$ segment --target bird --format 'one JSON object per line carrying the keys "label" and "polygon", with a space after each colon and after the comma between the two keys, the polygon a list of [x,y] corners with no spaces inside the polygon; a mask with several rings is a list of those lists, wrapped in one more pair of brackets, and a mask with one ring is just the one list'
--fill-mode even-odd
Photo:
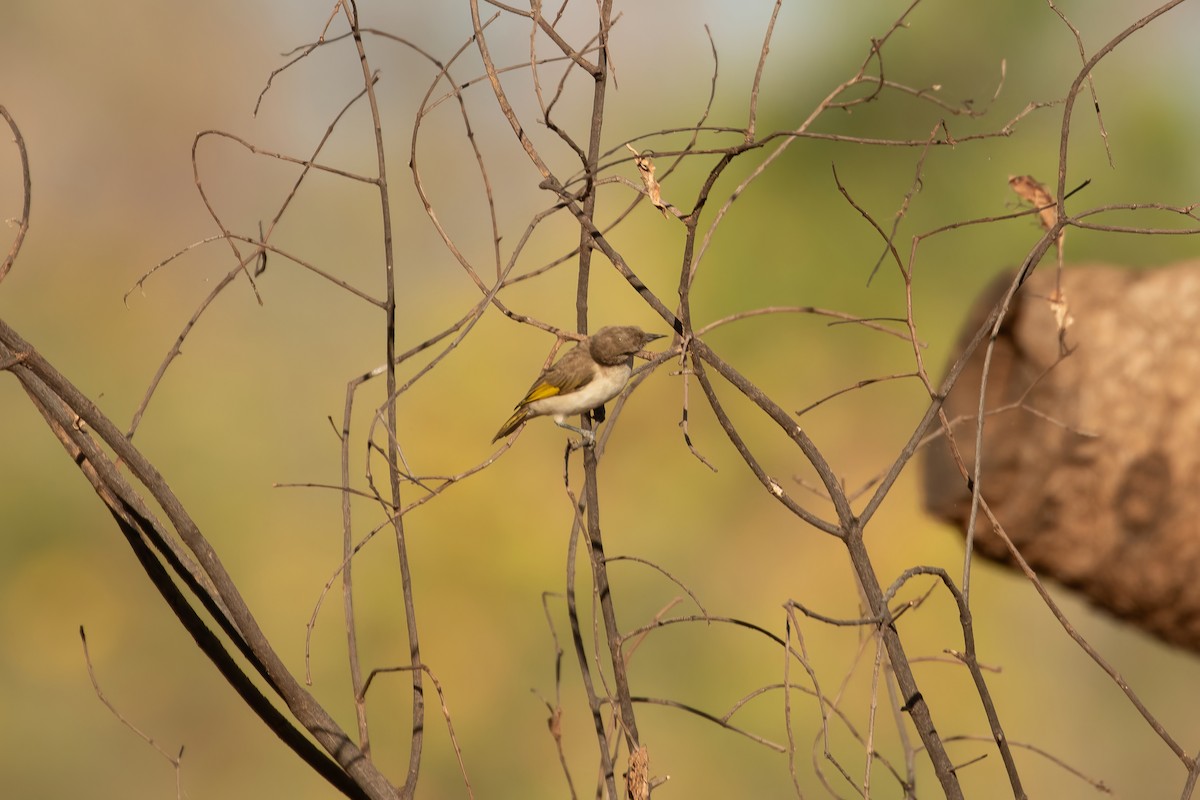
{"label": "bird", "polygon": [[538,416],[549,415],[558,426],[579,433],[587,445],[595,442],[593,432],[566,423],[566,417],[599,408],[622,391],[632,374],[633,356],[648,343],[664,335],[645,332],[637,326],[609,326],[602,328],[566,353],[535,380],[525,396],[516,406],[514,412],[493,438],[494,442],[512,433],[528,420]]}

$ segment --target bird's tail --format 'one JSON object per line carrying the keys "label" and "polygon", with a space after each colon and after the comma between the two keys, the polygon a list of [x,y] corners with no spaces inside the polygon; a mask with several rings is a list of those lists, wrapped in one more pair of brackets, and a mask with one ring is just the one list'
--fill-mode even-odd
{"label": "bird's tail", "polygon": [[516,409],[512,415],[503,425],[493,439],[493,443],[504,437],[512,433],[528,419],[528,411],[526,407],[522,405]]}

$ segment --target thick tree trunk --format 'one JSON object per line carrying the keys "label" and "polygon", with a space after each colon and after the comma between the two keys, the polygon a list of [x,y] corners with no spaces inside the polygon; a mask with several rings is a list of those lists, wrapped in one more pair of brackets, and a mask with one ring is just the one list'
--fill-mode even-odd
{"label": "thick tree trunk", "polygon": [[[1014,406],[985,416],[981,491],[1025,559],[1038,571],[1082,592],[1095,604],[1174,644],[1200,652],[1200,349],[1200,261],[1140,273],[1103,266],[1066,269],[1061,283],[1073,322],[1064,335],[1069,354],[1061,358],[1059,329],[1050,300],[1055,289],[1055,270],[1044,267],[1023,285],[996,342],[986,395],[988,411]],[[933,443],[924,463],[926,506],[933,514],[964,527],[971,504],[969,486],[953,462],[945,439]],[[985,348],[981,345],[945,404],[960,450],[970,469],[974,455],[975,427]],[[958,347],[974,333],[1011,284],[1011,276],[993,285],[978,301]],[[976,537],[978,551],[988,557],[1008,562],[1008,550],[981,514]]]}

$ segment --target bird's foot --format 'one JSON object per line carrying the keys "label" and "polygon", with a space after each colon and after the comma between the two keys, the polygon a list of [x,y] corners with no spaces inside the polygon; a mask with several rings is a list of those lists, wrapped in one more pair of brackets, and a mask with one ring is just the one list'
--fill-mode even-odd
{"label": "bird's foot", "polygon": [[572,451],[585,448],[591,448],[595,446],[595,435],[590,431],[582,431],[583,437],[578,440],[569,440],[569,450]]}

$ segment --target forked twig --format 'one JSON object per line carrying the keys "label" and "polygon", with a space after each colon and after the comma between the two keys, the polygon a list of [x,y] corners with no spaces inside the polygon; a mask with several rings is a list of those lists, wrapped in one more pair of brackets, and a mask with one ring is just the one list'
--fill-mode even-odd
{"label": "forked twig", "polygon": [[175,773],[176,793],[176,798],[182,798],[186,796],[182,783],[182,759],[185,747],[181,745],[177,754],[173,756],[162,748],[152,737],[142,731],[123,715],[106,695],[100,685],[95,673],[91,659],[84,627],[80,625],[79,632],[89,678],[97,697],[114,716],[118,721],[161,755],[173,768]]}

